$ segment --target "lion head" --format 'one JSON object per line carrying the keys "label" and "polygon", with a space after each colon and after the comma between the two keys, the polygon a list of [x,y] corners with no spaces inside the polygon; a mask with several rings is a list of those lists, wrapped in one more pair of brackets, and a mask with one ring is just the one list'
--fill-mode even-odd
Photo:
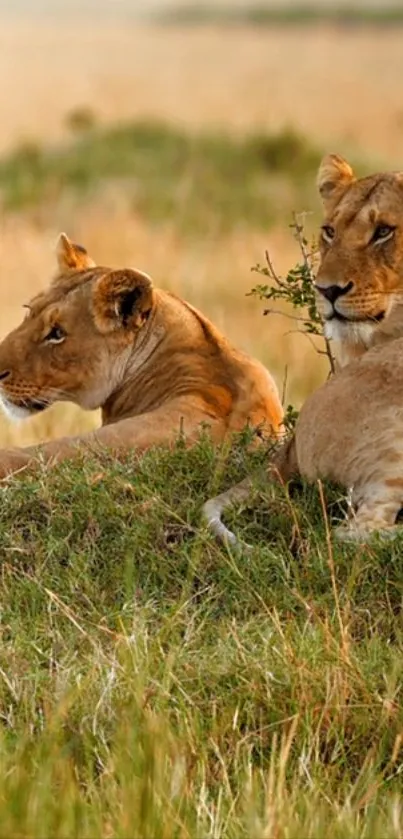
{"label": "lion head", "polygon": [[86,409],[94,409],[103,405],[133,365],[142,343],[142,329],[153,310],[153,290],[151,278],[139,271],[130,269],[117,270],[96,266],[84,248],[71,242],[65,234],[61,234],[57,246],[58,271],[49,288],[28,302],[26,316],[22,323],[4,339],[0,346],[0,398],[3,408],[13,417],[21,418],[42,411],[56,401],[71,401]]}
{"label": "lion head", "polygon": [[324,322],[326,336],[338,342],[342,346],[343,364],[384,338],[403,334],[403,193],[403,173],[382,173],[356,179],[350,165],[339,156],[331,154],[324,158],[319,168],[317,184],[323,202],[324,216],[320,239],[321,262],[316,279],[318,306]]}

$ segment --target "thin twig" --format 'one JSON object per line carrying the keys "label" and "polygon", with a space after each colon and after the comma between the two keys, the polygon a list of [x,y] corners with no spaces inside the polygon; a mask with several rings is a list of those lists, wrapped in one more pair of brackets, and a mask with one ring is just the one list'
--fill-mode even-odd
{"label": "thin twig", "polygon": [[326,350],[326,354],[328,358],[331,370],[331,371],[332,376],[335,372],[335,361],[332,352],[331,353],[330,343],[326,336],[324,339]]}
{"label": "thin twig", "polygon": [[313,269],[313,257],[315,252],[313,251],[308,252],[305,239],[303,234],[304,230],[303,224],[298,221],[299,216],[294,212],[293,215],[293,227],[295,231],[295,235],[303,257],[304,263],[307,268],[309,272],[312,283],[314,282]]}
{"label": "thin twig", "polygon": [[303,323],[307,323],[307,316],[301,316],[293,315],[289,313],[274,309],[266,309],[262,312],[264,316],[272,314],[280,315],[292,320],[298,321]]}
{"label": "thin twig", "polygon": [[276,283],[280,287],[285,289],[287,287],[275,271],[274,266],[270,257],[269,251],[266,248],[265,255],[266,261],[268,266],[268,270],[271,277]]}
{"label": "thin twig", "polygon": [[285,401],[287,388],[288,380],[288,365],[285,366],[283,381],[281,400],[281,404],[285,406]]}
{"label": "thin twig", "polygon": [[320,350],[315,344],[313,339],[312,334],[304,330],[298,329],[290,329],[284,334],[287,335],[296,334],[300,334],[307,338],[310,342],[313,348],[318,355],[323,355],[327,356],[327,352],[324,350]]}

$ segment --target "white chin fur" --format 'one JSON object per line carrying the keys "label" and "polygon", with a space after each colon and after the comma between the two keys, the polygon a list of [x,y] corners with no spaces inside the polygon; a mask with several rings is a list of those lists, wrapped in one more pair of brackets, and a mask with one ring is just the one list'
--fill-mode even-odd
{"label": "white chin fur", "polygon": [[32,413],[27,409],[16,405],[11,402],[5,397],[0,392],[0,406],[1,408],[8,418],[15,422],[17,422],[32,416]]}
{"label": "white chin fur", "polygon": [[363,344],[369,347],[373,333],[378,329],[376,325],[370,322],[345,322],[334,319],[325,321],[324,329],[325,337],[330,340],[342,342],[347,340],[352,343]]}

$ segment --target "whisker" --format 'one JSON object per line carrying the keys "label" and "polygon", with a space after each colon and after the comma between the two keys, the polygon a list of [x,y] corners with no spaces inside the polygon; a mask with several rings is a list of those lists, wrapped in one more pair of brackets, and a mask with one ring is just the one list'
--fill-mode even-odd
{"label": "whisker", "polygon": [[66,399],[71,400],[72,396],[68,392],[61,389],[55,388],[50,388],[48,387],[43,389],[43,394],[51,398],[58,399]]}

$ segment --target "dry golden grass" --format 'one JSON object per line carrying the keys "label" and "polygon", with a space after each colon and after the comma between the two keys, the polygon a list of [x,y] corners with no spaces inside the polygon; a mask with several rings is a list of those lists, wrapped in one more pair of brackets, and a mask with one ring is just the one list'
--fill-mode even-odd
{"label": "dry golden grass", "polygon": [[401,152],[403,121],[401,86],[403,67],[401,30],[341,30],[329,27],[270,29],[229,28],[224,31],[218,27],[184,28],[99,25],[75,20],[63,25],[38,25],[4,22],[0,28],[0,148],[26,137],[60,138],[65,113],[79,104],[90,105],[101,118],[111,121],[139,116],[155,116],[194,128],[218,126],[242,131],[258,127],[272,130],[291,124],[312,138],[342,149],[354,145],[366,150],[366,154],[397,160]]}
{"label": "dry golden grass", "polygon": [[[403,122],[401,91],[403,60],[400,32],[338,31],[330,28],[262,30],[235,28],[223,32],[218,28],[184,29],[90,25],[39,25],[5,22],[0,29],[0,151],[28,138],[50,143],[64,136],[66,115],[76,106],[90,106],[101,120],[108,121],[148,116],[182,124],[191,129],[219,127],[238,132],[257,128],[272,131],[289,124],[306,133],[311,140],[346,154],[353,147],[372,159],[396,160],[400,151]],[[22,216],[3,219],[0,231],[1,276],[0,295],[0,330],[2,335],[20,320],[22,303],[47,282],[53,269],[52,247],[59,228],[86,244],[97,260],[116,265],[135,264],[152,273],[157,284],[176,291],[203,309],[235,342],[268,364],[281,385],[288,367],[287,400],[298,402],[323,378],[324,369],[306,338],[286,333],[294,326],[280,318],[263,319],[260,303],[244,296],[255,281],[249,267],[263,259],[266,246],[280,271],[294,265],[298,253],[288,230],[276,229],[265,235],[240,227],[225,238],[181,239],[172,218],[157,231],[130,211],[121,195],[110,193],[98,204],[78,210],[62,201],[51,230]],[[24,444],[40,438],[75,432],[95,423],[98,418],[61,405],[37,420],[14,427],[2,420],[0,442]],[[312,223],[320,220],[318,207]]]}

